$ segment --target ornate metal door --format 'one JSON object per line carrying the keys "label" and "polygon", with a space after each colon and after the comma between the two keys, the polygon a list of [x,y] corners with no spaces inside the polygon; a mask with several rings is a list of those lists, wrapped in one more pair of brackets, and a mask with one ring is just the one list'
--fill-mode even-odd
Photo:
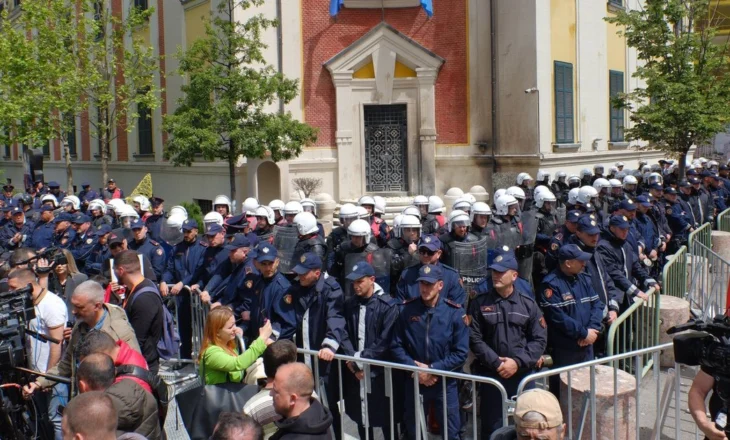
{"label": "ornate metal door", "polygon": [[396,105],[368,105],[364,107],[365,147],[366,189],[369,192],[403,192],[408,191],[407,158],[407,107],[404,103]]}

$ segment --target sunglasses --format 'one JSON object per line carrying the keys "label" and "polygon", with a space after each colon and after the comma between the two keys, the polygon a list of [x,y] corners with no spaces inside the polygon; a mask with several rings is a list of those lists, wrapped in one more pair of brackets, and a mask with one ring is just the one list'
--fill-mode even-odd
{"label": "sunglasses", "polygon": [[120,243],[114,243],[109,246],[111,250],[112,249],[116,249],[122,246]]}
{"label": "sunglasses", "polygon": [[435,252],[427,250],[428,249],[419,249],[419,254],[422,255],[432,256],[436,253]]}

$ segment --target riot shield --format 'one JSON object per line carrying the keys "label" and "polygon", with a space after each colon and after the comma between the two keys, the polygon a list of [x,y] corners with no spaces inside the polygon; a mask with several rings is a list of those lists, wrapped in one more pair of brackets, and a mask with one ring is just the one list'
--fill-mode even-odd
{"label": "riot shield", "polygon": [[273,244],[276,248],[278,252],[279,264],[279,269],[282,274],[290,274],[294,265],[295,265],[292,261],[295,248],[299,240],[298,232],[295,227],[279,226],[275,226]]}
{"label": "riot shield", "polygon": [[339,280],[346,299],[354,295],[352,288],[352,282],[345,278],[352,273],[357,265],[366,262],[372,266],[375,272],[376,281],[381,287],[385,293],[389,293],[390,287],[390,271],[392,256],[391,250],[386,248],[380,248],[371,253],[362,252],[354,253],[350,253],[345,256],[343,280]]}
{"label": "riot shield", "polygon": [[[268,242],[266,243],[274,244],[274,241],[275,231],[272,231],[266,234],[258,235],[259,243]],[[295,229],[296,231],[296,228],[288,228],[291,229]]]}
{"label": "riot shield", "polygon": [[537,210],[530,210],[530,211],[523,213],[521,221],[522,225],[522,231],[523,243],[522,247],[516,249],[516,254],[519,264],[519,273],[521,277],[527,280],[531,280],[534,247],[538,226]]}
{"label": "riot shield", "polygon": [[183,241],[184,235],[180,225],[182,224],[178,219],[174,218],[165,219],[160,231],[160,238],[169,245],[173,247]]}
{"label": "riot shield", "polygon": [[474,295],[474,290],[479,283],[486,277],[488,265],[488,239],[485,237],[477,241],[473,242],[455,242],[449,243],[451,253],[452,267],[458,272],[465,290],[470,300]]}
{"label": "riot shield", "polygon": [[567,209],[566,207],[563,203],[562,205],[556,208],[555,211],[557,224],[558,228],[564,224],[566,219],[567,213]]}

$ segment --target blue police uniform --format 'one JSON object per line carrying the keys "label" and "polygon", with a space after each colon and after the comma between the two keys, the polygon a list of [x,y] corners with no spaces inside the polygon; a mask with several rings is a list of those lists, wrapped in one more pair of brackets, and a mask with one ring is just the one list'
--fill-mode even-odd
{"label": "blue police uniform", "polygon": [[296,245],[293,254],[292,261],[298,261],[301,257],[303,255],[310,252],[315,253],[322,261],[326,261],[327,253],[327,248],[324,239],[319,235],[315,235],[309,238],[301,239]]}
{"label": "blue police uniform", "polygon": [[[431,308],[423,302],[420,296],[406,300],[401,307],[400,314],[394,330],[391,351],[395,361],[405,365],[416,366],[416,361],[428,365],[431,370],[460,371],[467,357],[469,349],[469,331],[464,321],[465,311],[460,304],[440,294],[435,305]],[[435,384],[429,387],[419,386],[419,392],[423,398],[423,402],[426,413],[431,405],[435,405],[436,414],[443,414],[443,404],[447,407],[447,427],[441,426],[442,438],[460,439],[460,421],[457,380],[453,379],[446,379],[446,402],[444,402],[442,377]],[[405,425],[409,438],[414,438],[416,423],[413,381],[407,379],[405,395]],[[419,279],[432,283],[443,277],[443,270],[435,265],[426,265],[421,268]],[[448,435],[443,434],[448,428]]]}
{"label": "blue police uniform", "polygon": [[657,226],[648,214],[643,214],[638,211],[634,222],[639,233],[641,235],[644,246],[644,253],[648,256],[653,250],[657,250],[660,245],[660,239],[658,234],[659,232]]}
{"label": "blue police uniform", "polygon": [[[541,312],[533,297],[514,284],[511,294],[504,298],[492,286],[485,292],[479,294],[470,302],[468,310],[470,337],[470,348],[477,360],[472,366],[472,373],[494,378],[503,384],[509,396],[514,395],[521,380],[532,372],[545,350],[547,343],[546,325]],[[497,387],[487,384],[483,384],[480,391],[481,407],[482,438],[487,438],[502,425],[502,407],[493,403],[503,399]],[[489,269],[498,271],[517,270],[518,264],[513,253],[505,253],[496,257]],[[500,357],[512,358],[517,364],[518,371],[510,378],[504,379],[496,372],[502,363]]]}
{"label": "blue police uniform", "polygon": [[[368,298],[354,296],[345,301],[344,312],[348,335],[354,351],[344,353],[350,356],[367,359],[390,361],[390,347],[393,331],[399,310],[395,300],[376,283],[372,295]],[[391,425],[390,412],[385,410],[389,405],[383,368],[373,367],[369,369],[371,383],[370,389],[366,391],[364,387],[365,382],[357,380],[353,372],[344,371],[345,407],[350,418],[357,423],[361,439],[365,437],[364,419],[369,421],[369,438],[373,438],[372,426],[382,427],[385,435],[389,435]],[[375,276],[375,271],[368,263],[357,264],[357,269],[347,276],[349,283],[366,276]],[[354,369],[359,372],[365,367],[356,363]],[[365,393],[367,393],[367,406],[365,406]]]}
{"label": "blue police uniform", "polygon": [[33,232],[30,247],[37,250],[48,248],[53,245],[55,233],[55,225],[52,220],[48,222],[43,222],[37,223]]}
{"label": "blue police uniform", "polygon": [[[545,262],[547,271],[553,271],[557,266],[557,254],[561,246],[566,243],[573,234],[568,229],[564,224],[558,229],[557,229],[550,241],[546,254]],[[579,210],[571,210],[566,213],[566,222],[577,223],[582,214]]]}
{"label": "blue police uniform", "polygon": [[672,251],[676,251],[679,247],[687,242],[690,231],[692,227],[691,221],[687,213],[682,208],[680,203],[664,200],[663,207],[665,211],[668,224],[672,232],[672,237],[670,243],[672,243],[672,249],[668,249],[668,253],[672,253]]}
{"label": "blue police uniform", "polygon": [[84,234],[77,234],[71,245],[70,250],[75,260],[80,271],[84,272],[85,265],[93,250],[96,245],[97,241],[95,234],[91,234],[92,230],[91,228]]}
{"label": "blue police uniform", "polygon": [[161,235],[161,230],[165,223],[165,213],[159,215],[151,215],[146,218],[145,224],[148,229],[148,233],[149,237],[158,242],[162,244],[163,242]]}
{"label": "blue police uniform", "polygon": [[[54,246],[65,249],[69,249],[71,246],[76,236],[76,232],[69,226],[65,231],[54,233]],[[58,222],[60,218],[56,218],[56,222]]]}
{"label": "blue police uniform", "polygon": [[329,236],[327,236],[326,241],[327,251],[326,266],[328,270],[334,265],[334,261],[336,252],[342,244],[347,241],[348,237],[346,228],[342,226],[333,229]]}
{"label": "blue police uniform", "polygon": [[[285,304],[283,300],[284,296],[290,288],[291,284],[284,275],[277,271],[275,275],[270,278],[266,278],[258,272],[250,274],[244,279],[243,294],[238,294],[239,298],[243,296],[248,298],[244,305],[235,310],[237,315],[244,311],[250,311],[250,320],[243,325],[244,329],[244,335],[251,341],[255,340],[258,335],[259,328],[263,326],[266,319],[270,319],[274,313],[282,313],[282,308]],[[275,308],[277,312],[273,312]]]}
{"label": "blue police uniform", "polygon": [[105,268],[104,265],[111,257],[111,251],[107,245],[102,245],[97,241],[88,258],[85,265],[85,273],[90,276],[103,274],[109,268]]}
{"label": "blue police uniform", "polygon": [[135,251],[140,254],[145,255],[150,260],[157,279],[161,279],[165,266],[166,259],[164,250],[159,243],[146,236],[140,243],[135,240],[131,240],[128,244],[130,249]]}
{"label": "blue police uniform", "polygon": [[228,259],[228,252],[225,252],[223,246],[212,247],[201,241],[201,244],[205,249],[197,264],[196,268],[190,281],[192,286],[197,284],[199,286],[204,287],[213,276],[218,266]]}
{"label": "blue police uniform", "polygon": [[[22,225],[18,226],[11,220],[1,231],[0,240],[3,244],[3,246],[9,250],[13,250],[20,247],[27,246],[32,242],[32,234],[35,226],[34,223],[26,219]],[[19,242],[15,243],[11,242],[11,240],[16,234],[20,234],[21,238]]]}

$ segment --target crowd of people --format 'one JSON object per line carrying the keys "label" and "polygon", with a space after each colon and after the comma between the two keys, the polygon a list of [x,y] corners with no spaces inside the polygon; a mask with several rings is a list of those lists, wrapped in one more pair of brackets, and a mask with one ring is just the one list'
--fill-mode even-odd
{"label": "crowd of people", "polygon": [[[229,198],[218,195],[201,225],[178,205],[166,213],[162,197],[136,197],[128,204],[112,179],[100,196],[86,186],[78,196],[64,194],[57,183],[41,184],[19,195],[7,184],[2,198],[0,289],[13,291],[31,285],[36,314],[31,329],[64,341],[61,345],[28,336],[27,352],[30,369],[72,379],[70,387],[41,376],[23,387],[23,394],[43,410],[48,429],[61,439],[65,430],[95,429],[137,434],[155,440],[164,436],[152,378],[169,355],[198,360],[200,377],[208,385],[251,380],[259,389],[240,414],[224,414],[211,438],[226,438],[224,432],[292,439],[341,437],[340,400],[363,439],[376,428],[414,438],[418,418],[412,374],[416,375],[429,429],[451,439],[461,438],[469,407],[479,404],[481,437],[487,439],[502,427],[502,396],[493,385],[480,385],[475,403],[468,385],[438,374],[463,371],[495,379],[513,396],[521,379],[542,368],[572,365],[606,354],[606,328],[638,298],[647,299],[667,258],[686,243],[689,233],[726,208],[730,196],[729,167],[698,158],[680,181],[676,162],[664,160],[629,171],[619,162],[607,170],[600,164],[577,175],[519,174],[513,187],[495,190],[492,206],[467,194],[447,208],[438,196],[418,196],[389,224],[385,222],[386,199],[367,195],[338,209],[339,224],[326,237],[313,200],[259,202],[252,198],[244,200],[242,213],[234,213]],[[194,353],[191,296],[210,305],[199,351]],[[384,369],[365,366],[367,358],[420,368],[415,373],[395,372],[390,395]],[[556,427],[554,414],[539,413],[523,426]],[[88,428],[78,413],[91,406],[101,421]],[[170,300],[176,304],[179,342],[171,332]],[[334,360],[338,353],[363,360],[344,363],[341,376]],[[315,369],[327,396],[315,394]],[[317,357],[297,355],[297,348],[317,352]],[[85,432],[80,438],[113,438]],[[558,383],[550,382],[551,392],[559,397]],[[108,405],[119,415],[113,424]],[[235,342],[240,338],[247,342],[244,351]],[[366,400],[364,374],[370,374]],[[67,407],[62,421],[58,407]]]}

